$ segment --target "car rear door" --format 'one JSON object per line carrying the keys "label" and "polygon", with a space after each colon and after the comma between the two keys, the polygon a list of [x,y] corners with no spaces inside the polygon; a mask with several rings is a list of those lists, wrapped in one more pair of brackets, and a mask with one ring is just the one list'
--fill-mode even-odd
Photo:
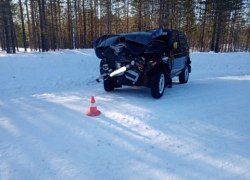
{"label": "car rear door", "polygon": [[172,53],[173,61],[173,67],[172,71],[173,75],[179,74],[185,67],[187,59],[188,53],[187,55],[188,49],[188,45],[187,47],[186,39],[184,33],[178,31],[174,31],[173,34],[174,41],[173,44],[173,49]]}

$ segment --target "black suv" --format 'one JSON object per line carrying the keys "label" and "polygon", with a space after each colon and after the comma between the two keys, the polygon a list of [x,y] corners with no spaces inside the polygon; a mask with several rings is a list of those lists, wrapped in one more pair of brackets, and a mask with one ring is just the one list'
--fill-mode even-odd
{"label": "black suv", "polygon": [[185,34],[177,30],[160,29],[150,31],[140,32],[123,33],[115,35],[106,35],[99,38],[95,41],[94,46],[97,57],[101,59],[100,66],[100,76],[96,81],[104,80],[104,89],[107,91],[112,91],[116,88],[123,86],[121,85],[134,86],[145,86],[151,88],[151,95],[155,98],[159,98],[164,94],[165,87],[172,88],[172,78],[178,75],[180,84],[188,83],[189,74],[191,71],[191,63],[189,53],[189,48]]}

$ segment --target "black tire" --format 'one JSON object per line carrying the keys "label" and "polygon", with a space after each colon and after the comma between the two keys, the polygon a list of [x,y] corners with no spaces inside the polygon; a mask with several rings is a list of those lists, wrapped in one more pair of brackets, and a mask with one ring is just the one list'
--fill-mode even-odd
{"label": "black tire", "polygon": [[108,92],[115,90],[114,89],[114,84],[111,78],[109,76],[108,78],[104,80],[103,84],[104,86],[104,90]]}
{"label": "black tire", "polygon": [[179,76],[179,82],[180,84],[184,84],[188,82],[189,76],[189,71],[188,64],[184,69]]}
{"label": "black tire", "polygon": [[162,70],[160,69],[159,69],[153,73],[151,77],[151,85],[150,83],[151,90],[151,94],[153,98],[157,99],[161,98],[164,93],[166,81],[166,78]]}

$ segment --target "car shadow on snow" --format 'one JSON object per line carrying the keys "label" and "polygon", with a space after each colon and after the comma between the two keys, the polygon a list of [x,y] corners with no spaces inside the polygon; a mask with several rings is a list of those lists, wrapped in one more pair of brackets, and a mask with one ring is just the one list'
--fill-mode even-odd
{"label": "car shadow on snow", "polygon": [[147,97],[151,98],[150,91],[150,89],[145,87],[135,87],[137,86],[134,87],[124,86],[120,88],[117,88],[113,91],[108,93],[112,93],[116,95],[130,97],[147,98]]}

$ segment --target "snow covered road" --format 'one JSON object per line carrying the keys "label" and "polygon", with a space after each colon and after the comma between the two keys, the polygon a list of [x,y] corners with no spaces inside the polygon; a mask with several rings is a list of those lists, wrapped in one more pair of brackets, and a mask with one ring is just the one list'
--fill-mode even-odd
{"label": "snow covered road", "polygon": [[[108,94],[104,91],[102,85],[95,82],[95,78],[99,75],[99,61],[95,56],[93,50],[68,50],[44,53],[21,53],[14,55],[0,54],[0,180],[16,179],[135,179],[250,179],[250,53],[191,53],[192,71],[189,82],[184,85],[180,85],[176,82],[172,89],[166,89],[164,96],[158,100],[152,99],[149,89],[125,87]],[[102,113],[99,117],[89,117],[84,114],[90,106],[90,98],[93,94],[96,99],[96,105]]]}

